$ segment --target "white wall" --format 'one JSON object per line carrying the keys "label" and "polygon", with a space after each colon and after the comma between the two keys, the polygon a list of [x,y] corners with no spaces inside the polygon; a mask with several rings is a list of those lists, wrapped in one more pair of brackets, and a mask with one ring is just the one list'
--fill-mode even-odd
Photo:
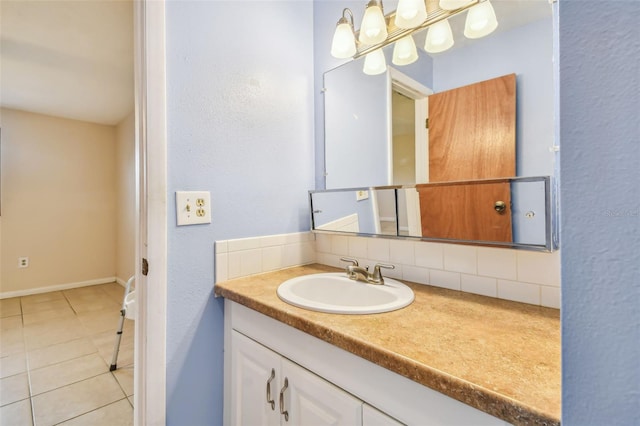
{"label": "white wall", "polygon": [[115,153],[116,171],[115,175],[116,183],[116,245],[116,255],[115,276],[122,285],[135,273],[135,257],[136,203],[135,182],[136,178],[135,131],[135,117],[132,111],[116,128],[116,136]]}
{"label": "white wall", "polygon": [[[114,127],[94,124],[7,109],[2,109],[2,257],[1,296],[6,297],[113,280],[115,268],[115,166],[114,147],[116,136]],[[20,256],[29,257],[29,268],[19,269],[17,263]]]}

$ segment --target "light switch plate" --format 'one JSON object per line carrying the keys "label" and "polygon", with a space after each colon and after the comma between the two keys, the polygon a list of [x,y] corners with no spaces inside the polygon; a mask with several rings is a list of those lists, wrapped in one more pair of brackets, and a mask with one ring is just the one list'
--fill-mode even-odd
{"label": "light switch plate", "polygon": [[210,192],[206,191],[176,191],[176,206],[177,224],[178,226],[211,223],[211,211]]}

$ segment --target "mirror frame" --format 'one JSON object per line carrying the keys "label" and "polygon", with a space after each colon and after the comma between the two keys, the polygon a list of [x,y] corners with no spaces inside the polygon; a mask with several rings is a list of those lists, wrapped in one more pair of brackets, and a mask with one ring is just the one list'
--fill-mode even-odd
{"label": "mirror frame", "polygon": [[[557,213],[554,202],[556,198],[552,192],[554,187],[550,176],[535,176],[531,177],[519,177],[461,181],[424,183],[416,185],[403,185],[368,187],[344,188],[337,189],[309,190],[309,198],[311,229],[313,233],[393,239],[471,245],[528,250],[535,251],[552,252],[558,248]],[[321,229],[316,229],[314,217],[313,194],[320,193],[343,192],[351,191],[394,190],[396,205],[396,223],[399,219],[397,205],[398,196],[397,191],[401,189],[408,189],[426,185],[441,186],[451,184],[496,183],[503,183],[505,182],[544,182],[545,202],[545,244],[508,243],[491,241],[437,238],[400,235],[378,234],[370,233],[338,231]]]}

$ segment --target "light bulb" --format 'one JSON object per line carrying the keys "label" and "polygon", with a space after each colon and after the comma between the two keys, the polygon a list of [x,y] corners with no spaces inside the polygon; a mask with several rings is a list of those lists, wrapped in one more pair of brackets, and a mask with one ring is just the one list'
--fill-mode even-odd
{"label": "light bulb", "polygon": [[440,0],[439,5],[440,8],[444,10],[454,10],[458,9],[467,4],[471,1],[469,0]]}
{"label": "light bulb", "polygon": [[394,46],[392,62],[396,65],[407,65],[412,63],[416,61],[418,57],[416,46],[414,41],[411,35],[402,38],[397,41]]}
{"label": "light bulb", "polygon": [[360,29],[359,40],[362,44],[372,45],[383,42],[387,38],[388,32],[387,32],[385,19],[381,8],[375,0],[371,0],[367,6]]}
{"label": "light bulb", "polygon": [[387,68],[385,56],[380,48],[374,51],[366,54],[363,68],[363,72],[368,75],[376,75],[381,74],[385,72]]}
{"label": "light bulb", "polygon": [[427,13],[424,0],[400,0],[396,11],[395,20],[395,24],[398,28],[407,29],[415,28],[424,22],[427,17]]}
{"label": "light bulb", "polygon": [[491,33],[497,28],[498,24],[494,10],[489,0],[488,0],[471,7],[468,11],[465,23],[464,35],[468,38],[474,39],[483,37]]}
{"label": "light bulb", "polygon": [[339,22],[334,33],[331,49],[331,55],[336,58],[342,59],[352,57],[356,52],[356,42],[352,27],[346,22]]}
{"label": "light bulb", "polygon": [[445,51],[454,45],[454,41],[450,25],[447,19],[446,19],[431,25],[428,29],[424,49],[430,53],[437,53]]}

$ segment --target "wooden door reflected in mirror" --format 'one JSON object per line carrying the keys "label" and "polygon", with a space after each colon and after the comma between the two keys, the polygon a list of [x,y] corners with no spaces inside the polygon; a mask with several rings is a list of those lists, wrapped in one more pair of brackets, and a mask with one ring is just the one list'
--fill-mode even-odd
{"label": "wooden door reflected in mirror", "polygon": [[[501,77],[446,91],[429,96],[429,179],[432,183],[512,177],[516,175],[516,74],[509,74]],[[422,237],[512,242],[510,189],[508,184],[453,184],[445,186],[415,186],[419,194]],[[505,203],[505,209],[498,213],[494,208],[496,201]]]}

